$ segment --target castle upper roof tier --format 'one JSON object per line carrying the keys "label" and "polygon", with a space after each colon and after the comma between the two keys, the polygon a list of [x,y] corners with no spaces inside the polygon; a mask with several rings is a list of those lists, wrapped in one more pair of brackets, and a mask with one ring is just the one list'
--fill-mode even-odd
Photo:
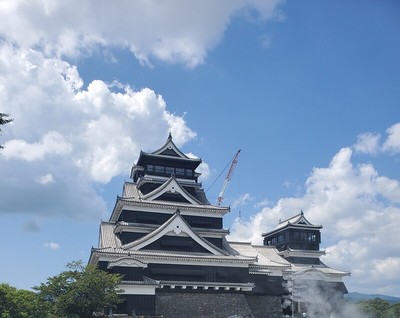
{"label": "castle upper roof tier", "polygon": [[191,158],[184,154],[173,142],[171,134],[170,133],[164,145],[160,148],[150,153],[141,151],[136,164],[133,165],[131,172],[131,177],[135,183],[139,177],[143,175],[144,172],[162,176],[163,175],[169,176],[174,175],[181,178],[191,179],[195,179],[201,174],[195,173],[195,169],[201,164],[202,160],[199,158]]}

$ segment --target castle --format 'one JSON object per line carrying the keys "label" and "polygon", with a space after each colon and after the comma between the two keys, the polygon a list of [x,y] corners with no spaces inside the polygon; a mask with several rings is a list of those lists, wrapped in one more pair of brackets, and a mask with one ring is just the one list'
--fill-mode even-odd
{"label": "castle", "polygon": [[223,218],[230,208],[209,203],[199,179],[200,174],[195,170],[203,161],[188,157],[178,149],[170,134],[164,145],[153,153],[141,152],[131,171],[131,180],[123,185],[122,196],[118,196],[109,220],[101,222],[98,247],[92,249],[89,262],[108,272],[122,274],[123,278],[120,286],[124,301],[112,312],[128,316],[193,317],[279,317],[296,312],[311,310],[310,300],[304,296],[311,290],[334,308],[347,291],[342,279],[350,273],[328,267],[319,260],[324,253],[319,247],[322,226],[310,224],[302,212],[289,219],[281,221],[273,231],[263,234],[264,244],[259,246],[241,242],[229,242],[226,238],[230,231],[223,228]]}

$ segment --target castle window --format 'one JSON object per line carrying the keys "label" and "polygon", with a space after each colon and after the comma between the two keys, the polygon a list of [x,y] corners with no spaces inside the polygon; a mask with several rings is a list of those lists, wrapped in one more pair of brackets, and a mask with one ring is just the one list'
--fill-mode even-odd
{"label": "castle window", "polygon": [[185,169],[181,168],[176,168],[176,175],[180,176],[184,176],[185,174]]}
{"label": "castle window", "polygon": [[174,168],[172,167],[165,167],[165,170],[166,174],[170,175],[174,174]]}
{"label": "castle window", "polygon": [[154,172],[154,165],[147,165],[147,171],[150,172]]}
{"label": "castle window", "polygon": [[189,177],[193,176],[193,170],[191,169],[185,169],[185,172],[186,176],[191,176]]}
{"label": "castle window", "polygon": [[164,166],[162,166],[156,165],[155,168],[155,172],[158,173],[164,173]]}
{"label": "castle window", "polygon": [[295,241],[303,241],[316,242],[317,240],[317,236],[315,233],[309,232],[294,232],[293,237]]}

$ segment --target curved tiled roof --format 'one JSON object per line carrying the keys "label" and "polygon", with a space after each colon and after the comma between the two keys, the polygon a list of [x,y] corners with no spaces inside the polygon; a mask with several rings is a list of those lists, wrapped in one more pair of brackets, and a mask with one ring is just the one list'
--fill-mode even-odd
{"label": "curved tiled roof", "polygon": [[[217,247],[196,233],[192,229],[182,217],[178,210],[173,216],[162,225],[153,231],[137,240],[120,247],[126,249],[138,249],[142,248],[147,245],[150,244],[164,235],[172,231],[175,231],[177,235],[183,231],[203,247],[212,253],[216,255],[228,255],[227,252]],[[174,226],[173,223],[177,223]]]}
{"label": "curved tiled roof", "polygon": [[234,250],[237,254],[250,257],[254,257],[257,259],[254,265],[259,266],[264,266],[272,268],[272,267],[285,269],[290,267],[290,263],[283,258],[278,254],[278,250],[274,247],[270,246],[255,246],[250,243],[226,242],[229,244],[230,248]]}
{"label": "curved tiled roof", "polygon": [[167,251],[149,250],[128,250],[120,248],[108,248],[92,248],[92,259],[95,253],[98,257],[102,255],[109,257],[113,257],[130,256],[140,260],[149,259],[155,260],[158,259],[164,261],[170,260],[192,262],[197,265],[199,262],[212,263],[232,264],[237,263],[242,263],[247,264],[255,262],[257,258],[240,255],[216,255],[205,253],[198,253],[176,252]]}
{"label": "curved tiled roof", "polygon": [[178,202],[162,201],[147,201],[137,197],[129,198],[117,197],[117,199],[114,208],[110,217],[110,221],[117,221],[123,208],[130,206],[143,207],[152,209],[153,208],[159,210],[159,209],[173,212],[174,210],[179,209],[184,212],[185,211],[192,211],[200,215],[203,213],[210,213],[222,216],[230,211],[230,207],[215,206],[210,204],[209,205],[201,204],[195,204]]}
{"label": "curved tiled roof", "polygon": [[271,234],[275,232],[279,232],[282,229],[287,227],[292,226],[303,228],[320,229],[322,228],[322,225],[314,225],[305,218],[303,211],[300,212],[300,213],[289,218],[284,220],[279,220],[279,223],[276,228],[271,231],[266,233],[262,233],[262,236],[266,236]]}

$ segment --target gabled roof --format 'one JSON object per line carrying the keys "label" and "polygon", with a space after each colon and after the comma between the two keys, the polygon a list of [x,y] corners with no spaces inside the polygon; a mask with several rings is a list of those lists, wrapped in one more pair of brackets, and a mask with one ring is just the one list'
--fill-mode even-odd
{"label": "gabled roof", "polygon": [[286,226],[290,224],[293,225],[298,225],[315,226],[305,218],[304,213],[302,210],[300,213],[296,215],[282,221],[283,220],[280,220],[278,225],[276,228],[276,229],[285,227]]}
{"label": "gabled roof", "polygon": [[321,263],[320,265],[302,265],[292,264],[292,273],[296,278],[306,280],[323,280],[330,281],[328,280],[334,281],[345,276],[350,276],[351,272],[347,271],[338,270],[325,265],[325,264]]}
{"label": "gabled roof", "polygon": [[179,157],[185,159],[190,159],[190,158],[180,151],[177,147],[172,140],[172,136],[170,132],[169,135],[167,139],[165,144],[160,148],[152,152],[151,154],[156,155],[161,155],[174,156]]}
{"label": "gabled roof", "polygon": [[147,152],[141,151],[138,159],[136,165],[132,168],[132,172],[135,169],[140,169],[140,167],[150,162],[154,165],[154,162],[165,161],[169,162],[173,161],[178,162],[184,168],[189,168],[194,170],[201,164],[202,160],[199,158],[192,158],[186,155],[181,151],[177,147],[172,140],[171,134],[169,134],[166,143],[160,148],[155,151],[151,152]]}
{"label": "gabled roof", "polygon": [[313,229],[321,229],[323,225],[314,225],[305,218],[304,213],[302,210],[300,213],[289,218],[284,220],[279,220],[279,223],[277,227],[273,230],[267,233],[263,233],[262,236],[266,236],[272,234],[290,226],[295,227]]}
{"label": "gabled roof", "polygon": [[167,192],[173,193],[177,193],[179,194],[192,204],[202,204],[200,201],[195,198],[190,194],[182,187],[181,186],[174,177],[171,177],[163,184],[151,192],[143,196],[142,199],[152,201],[158,198],[162,195]]}
{"label": "gabled roof", "polygon": [[192,229],[189,225],[180,214],[178,209],[171,218],[162,225],[153,231],[146,235],[135,241],[121,246],[122,249],[127,250],[139,250],[159,239],[165,235],[170,234],[178,236],[189,236],[200,245],[214,255],[221,256],[230,254],[223,250],[222,250],[200,236],[195,232]]}

